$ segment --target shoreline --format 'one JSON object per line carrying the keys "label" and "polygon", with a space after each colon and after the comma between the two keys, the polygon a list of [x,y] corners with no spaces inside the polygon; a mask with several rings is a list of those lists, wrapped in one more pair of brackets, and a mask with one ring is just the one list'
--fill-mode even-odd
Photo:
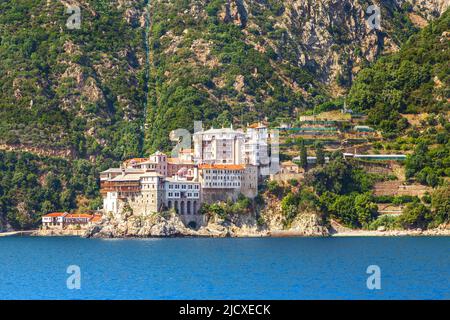
{"label": "shoreline", "polygon": [[[119,237],[115,238],[101,237],[95,239],[135,239],[158,238],[301,238],[354,237],[437,237],[450,237],[450,229],[432,229],[430,230],[390,230],[386,231],[366,230],[349,230],[338,232],[334,232],[327,235],[308,235],[301,232],[285,230],[270,231],[265,234],[242,234],[238,236],[228,236],[206,235],[207,234],[197,235],[191,234],[171,236],[132,237]],[[17,236],[40,237],[85,237],[79,232],[70,232],[73,230],[67,230],[67,232],[59,233],[50,233],[48,232],[40,234],[40,230],[24,230],[20,231],[0,232],[0,237]]]}
{"label": "shoreline", "polygon": [[419,231],[415,230],[391,230],[387,231],[365,230],[355,230],[340,232],[330,235],[333,237],[406,237],[435,237],[433,236],[450,237],[450,230],[446,229],[440,230],[432,229],[430,230]]}
{"label": "shoreline", "polygon": [[0,232],[0,237],[17,236],[34,236],[33,234],[39,231],[37,230],[22,230],[20,231],[14,231],[4,232]]}

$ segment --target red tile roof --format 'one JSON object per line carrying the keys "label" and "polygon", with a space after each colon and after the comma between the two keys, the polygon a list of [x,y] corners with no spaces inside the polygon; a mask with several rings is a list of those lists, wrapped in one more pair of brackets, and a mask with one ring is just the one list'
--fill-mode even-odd
{"label": "red tile roof", "polygon": [[43,216],[44,217],[58,217],[63,216],[67,214],[67,212],[53,212],[55,213],[50,213]]}
{"label": "red tile roof", "polygon": [[97,222],[101,220],[102,219],[102,215],[94,215],[91,220],[91,222]]}

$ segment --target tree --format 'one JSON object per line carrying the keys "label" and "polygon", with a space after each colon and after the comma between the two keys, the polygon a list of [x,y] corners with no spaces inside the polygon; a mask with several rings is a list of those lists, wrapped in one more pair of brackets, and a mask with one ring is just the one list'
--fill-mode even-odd
{"label": "tree", "polygon": [[320,142],[316,144],[316,151],[317,165],[322,166],[325,164],[325,157],[322,142],[321,144]]}
{"label": "tree", "polygon": [[358,221],[364,228],[368,228],[369,224],[374,220],[375,220],[378,214],[378,208],[376,204],[372,202],[371,197],[369,193],[361,194],[355,197],[355,206],[358,217]]}
{"label": "tree", "polygon": [[416,202],[408,204],[399,218],[399,222],[401,226],[407,229],[418,228],[422,228],[422,229],[426,228],[428,224],[431,220],[431,213],[429,208],[424,205]]}
{"label": "tree", "polygon": [[338,219],[342,223],[347,226],[352,228],[356,228],[360,227],[358,219],[358,214],[354,205],[354,196],[338,196],[334,202],[329,209],[334,217]]}
{"label": "tree", "polygon": [[51,202],[47,200],[42,203],[41,210],[43,214],[47,214],[55,210],[55,208]]}
{"label": "tree", "polygon": [[282,199],[281,204],[282,212],[285,218],[286,223],[288,224],[297,216],[298,212],[298,206],[299,200],[297,196],[292,193],[289,193]]}
{"label": "tree", "polygon": [[305,144],[303,140],[300,143],[300,155],[299,153],[300,159],[300,166],[304,169],[306,170],[307,168],[308,163],[307,162],[307,152]]}
{"label": "tree", "polygon": [[431,197],[431,203],[433,210],[433,219],[436,225],[446,222],[450,221],[450,186],[446,186],[438,189],[434,191]]}

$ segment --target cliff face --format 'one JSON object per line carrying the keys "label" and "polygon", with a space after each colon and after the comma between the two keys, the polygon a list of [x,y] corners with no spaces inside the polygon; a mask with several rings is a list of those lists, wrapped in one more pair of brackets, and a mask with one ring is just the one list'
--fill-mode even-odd
{"label": "cliff face", "polygon": [[295,236],[329,236],[328,228],[323,226],[318,214],[314,212],[300,212],[289,226],[285,227],[283,223],[284,219],[281,209],[279,200],[271,200],[262,210],[250,211],[246,213],[232,213],[223,218],[213,214],[207,214],[206,223],[196,230],[186,227],[178,215],[172,212],[140,215],[135,214],[126,205],[120,213],[114,215],[110,214],[105,216],[99,224],[92,227],[85,233],[85,237],[115,238],[138,237],[160,237],[183,236],[214,237],[243,237],[282,236],[286,235]]}

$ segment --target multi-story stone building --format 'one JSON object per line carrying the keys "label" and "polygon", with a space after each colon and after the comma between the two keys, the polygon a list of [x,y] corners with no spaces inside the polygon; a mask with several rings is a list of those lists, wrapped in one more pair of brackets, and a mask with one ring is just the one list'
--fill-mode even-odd
{"label": "multi-story stone building", "polygon": [[222,164],[204,164],[199,166],[199,179],[202,190],[203,201],[209,203],[219,201],[236,200],[240,193],[250,198],[254,198],[257,194],[258,180],[258,169],[256,166],[248,165]]}
{"label": "multi-story stone building", "polygon": [[211,203],[219,201],[236,200],[240,194],[253,198],[257,195],[260,170],[269,164],[268,157],[268,128],[260,123],[249,126],[246,133],[232,128],[212,129],[195,133],[193,137],[194,149],[187,149],[181,150],[177,158],[168,158],[166,154],[157,152],[148,158],[136,158],[125,161],[121,168],[112,168],[100,173],[101,191],[104,200],[103,211],[118,214],[128,206],[132,209],[135,214],[147,214],[168,210],[175,210],[186,224],[194,223],[197,225],[202,223],[203,217],[200,213],[201,203]]}
{"label": "multi-story stone building", "polygon": [[197,181],[192,181],[184,179],[177,176],[172,178],[165,178],[165,202],[166,206],[169,210],[173,208],[176,212],[182,215],[186,214],[189,215],[193,214],[197,214],[200,207],[201,197],[201,193],[200,183]]}
{"label": "multi-story stone building", "polygon": [[209,130],[196,132],[193,137],[194,145],[194,162],[197,164],[221,164],[250,165],[257,166],[259,170],[258,174],[270,166],[269,145],[269,132],[267,126],[261,123],[255,123],[247,127],[246,133],[239,130],[234,130],[233,127],[218,129],[213,128]]}

